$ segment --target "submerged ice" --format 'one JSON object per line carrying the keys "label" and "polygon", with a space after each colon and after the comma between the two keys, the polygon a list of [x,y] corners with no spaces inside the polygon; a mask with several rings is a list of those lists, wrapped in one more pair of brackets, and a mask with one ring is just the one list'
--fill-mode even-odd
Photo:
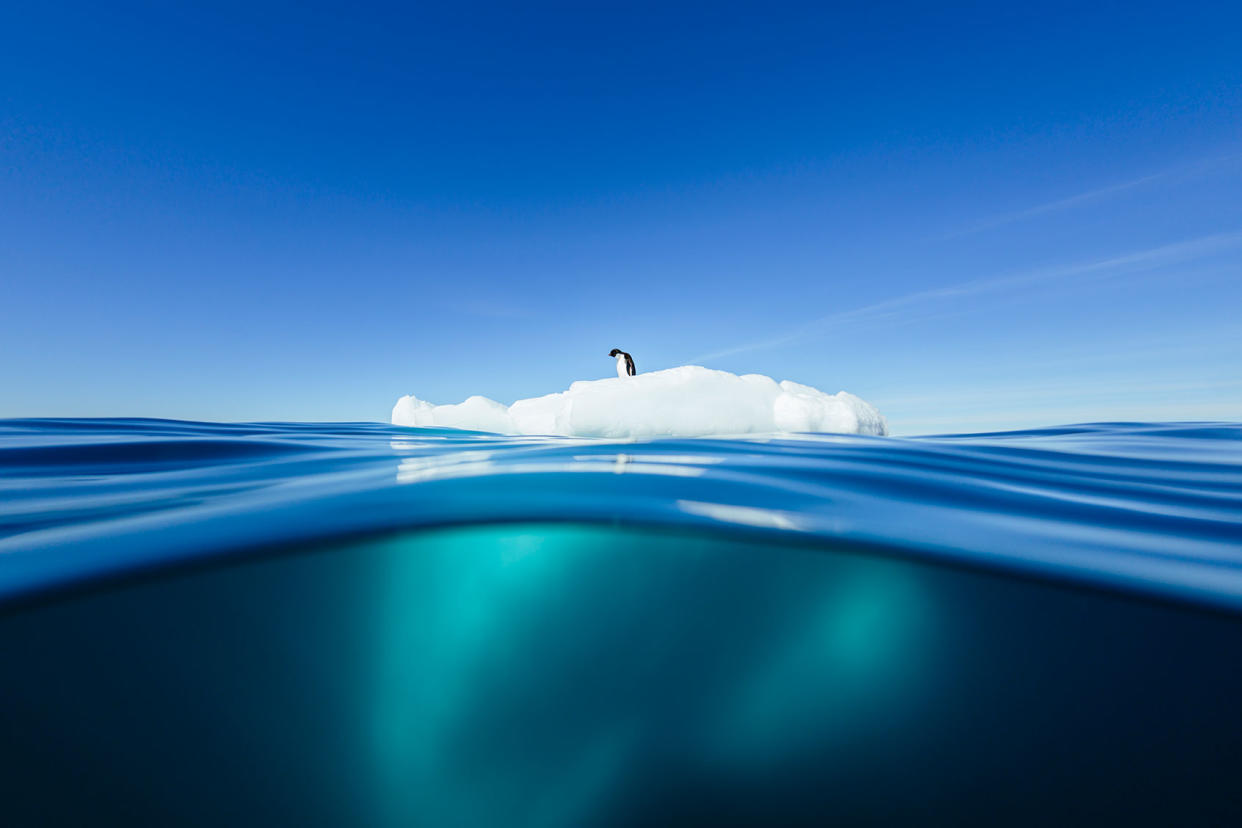
{"label": "submerged ice", "polygon": [[436,405],[409,395],[398,400],[391,413],[394,426],[447,427],[513,434],[622,438],[686,437],[762,433],[826,432],[887,435],[886,420],[872,405],[845,391],[829,394],[812,387],[756,374],[739,375],[697,366],[686,366],[625,377],[575,382],[566,391],[520,400],[509,406],[481,396],[472,396],[460,404]]}

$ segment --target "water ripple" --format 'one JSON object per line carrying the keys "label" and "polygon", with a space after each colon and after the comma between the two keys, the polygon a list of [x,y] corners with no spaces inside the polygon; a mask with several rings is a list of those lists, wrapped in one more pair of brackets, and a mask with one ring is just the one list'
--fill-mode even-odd
{"label": "water ripple", "polygon": [[196,559],[252,553],[276,545],[316,543],[362,534],[422,527],[520,521],[588,522],[758,535],[824,544],[859,544],[890,553],[1053,578],[1242,610],[1242,425],[1229,423],[1106,423],[1012,432],[905,439],[823,435],[625,442],[522,437],[368,424],[229,424],[113,419],[109,420],[0,420],[0,600],[90,579]]}

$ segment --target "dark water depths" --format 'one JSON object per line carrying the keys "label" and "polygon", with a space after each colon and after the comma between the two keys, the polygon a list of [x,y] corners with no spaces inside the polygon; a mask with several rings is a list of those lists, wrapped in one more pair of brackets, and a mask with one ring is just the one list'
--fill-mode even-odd
{"label": "dark water depths", "polygon": [[1242,809],[1242,425],[1120,424],[919,440],[842,437],[613,443],[522,438],[368,425],[217,425],[155,421],[2,421],[0,429],[0,801],[13,824],[581,825],[858,823],[1033,824],[1097,822],[1229,824]]}

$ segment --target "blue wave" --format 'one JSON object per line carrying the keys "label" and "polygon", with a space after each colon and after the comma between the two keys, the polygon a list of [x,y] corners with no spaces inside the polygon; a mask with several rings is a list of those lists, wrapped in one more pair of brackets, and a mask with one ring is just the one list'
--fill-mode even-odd
{"label": "blue wave", "polygon": [[0,421],[0,600],[192,561],[248,555],[277,546],[318,543],[395,530],[512,522],[582,523],[726,533],[806,544],[856,544],[894,554],[1063,580],[1242,610],[1242,425],[1231,423],[1105,423],[1032,430],[909,439],[812,435],[794,439],[674,439],[633,442],[521,437],[368,424],[220,424],[142,419]]}

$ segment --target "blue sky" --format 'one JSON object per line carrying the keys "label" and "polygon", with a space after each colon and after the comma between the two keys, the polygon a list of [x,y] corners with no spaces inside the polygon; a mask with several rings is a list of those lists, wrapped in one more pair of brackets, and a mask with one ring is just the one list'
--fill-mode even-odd
{"label": "blue sky", "polygon": [[0,416],[147,416],[227,420],[384,420],[401,393],[443,403],[480,393],[507,403],[613,373],[610,348],[630,350],[642,371],[692,362],[854,392],[879,406],[897,433],[961,431],[1101,420],[1242,419],[1242,8],[1235,3],[555,4],[48,4],[0,7]]}

